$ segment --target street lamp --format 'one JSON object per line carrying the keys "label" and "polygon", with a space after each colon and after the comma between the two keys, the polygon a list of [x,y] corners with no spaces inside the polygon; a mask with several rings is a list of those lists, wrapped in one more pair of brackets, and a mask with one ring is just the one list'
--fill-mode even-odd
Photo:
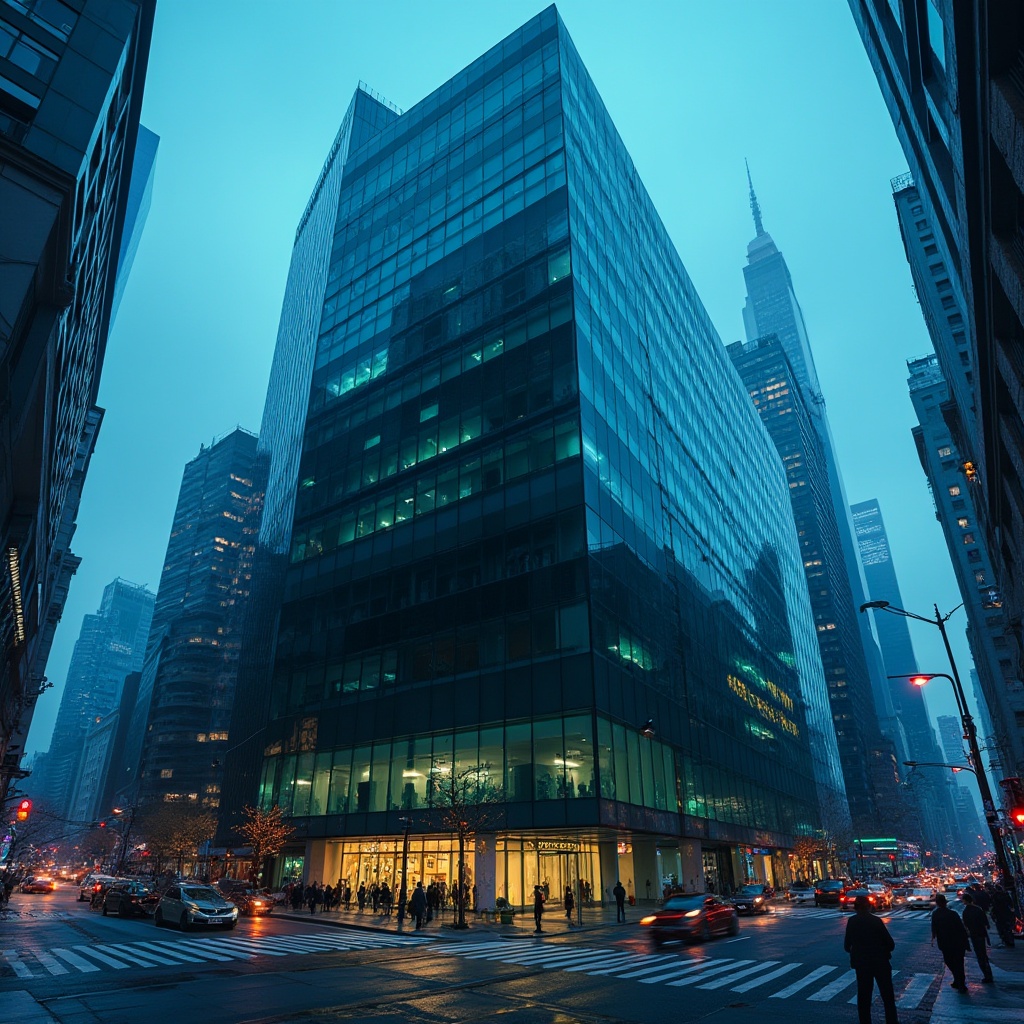
{"label": "street lamp", "polygon": [[872,609],[928,623],[939,629],[952,672],[952,676],[939,673],[919,673],[906,676],[915,686],[922,687],[933,678],[946,678],[953,687],[964,731],[964,737],[969,744],[970,759],[982,799],[986,820],[992,836],[998,864],[1004,880],[1009,885],[1013,883],[1014,875],[1008,863],[998,824],[998,817],[978,747],[976,726],[968,708],[965,695],[944,624],[962,605],[957,606],[944,616],[939,611],[937,605],[933,605],[934,618],[926,617],[897,607],[884,600],[866,602],[860,606],[860,613]]}
{"label": "street lamp", "polygon": [[402,879],[398,899],[397,930],[400,932],[404,931],[404,922],[408,895],[407,890],[407,871],[410,829],[412,825],[411,818],[404,816],[398,819],[403,827]]}
{"label": "street lamp", "polygon": [[910,760],[902,762],[904,765],[912,768],[923,767],[934,767],[949,768],[955,774],[961,771],[966,770],[977,776],[975,769],[967,766],[955,765],[937,762],[922,762]]}

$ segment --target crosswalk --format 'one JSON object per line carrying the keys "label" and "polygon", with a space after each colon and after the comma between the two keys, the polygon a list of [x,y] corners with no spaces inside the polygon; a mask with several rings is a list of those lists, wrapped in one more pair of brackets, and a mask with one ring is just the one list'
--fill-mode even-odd
{"label": "crosswalk", "polygon": [[[788,906],[772,907],[772,914],[787,915],[802,919],[825,918],[836,918],[846,920],[852,915],[835,908],[811,908]],[[893,920],[914,920],[927,922],[931,920],[929,913],[918,910],[914,910],[903,908],[898,908],[880,912],[878,916],[887,922]]]}
{"label": "crosswalk", "polygon": [[365,932],[331,931],[257,936],[227,935],[199,938],[180,937],[127,942],[79,944],[60,947],[19,949],[0,949],[0,978],[13,976],[27,980],[79,973],[84,974],[108,970],[178,967],[187,965],[250,959],[260,956],[278,957],[319,952],[367,950],[419,945],[434,939]]}
{"label": "crosswalk", "polygon": [[[856,1004],[854,971],[833,965],[811,967],[800,962],[712,957],[704,955],[646,954],[606,948],[539,944],[534,940],[518,940],[497,945],[493,942],[439,944],[433,947],[435,953],[472,960],[496,962],[516,966],[538,967],[561,972],[633,980],[640,984],[711,991],[720,990],[744,994],[761,988],[759,994],[775,999],[797,998],[823,1003],[839,999]],[[907,1010],[918,1008],[938,975],[893,970],[898,1007]],[[775,982],[782,986],[769,992]]]}

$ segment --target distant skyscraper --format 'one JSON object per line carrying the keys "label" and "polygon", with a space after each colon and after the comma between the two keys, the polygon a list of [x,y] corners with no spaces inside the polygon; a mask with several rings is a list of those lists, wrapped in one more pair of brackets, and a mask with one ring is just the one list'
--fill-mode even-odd
{"label": "distant skyscraper", "polygon": [[[855,830],[861,836],[888,834],[899,817],[892,814],[898,780],[884,771],[872,780],[870,751],[881,745],[871,686],[847,576],[836,513],[832,500],[824,444],[812,421],[806,395],[779,338],[773,335],[745,344],[737,341],[727,349],[779,454],[786,471],[792,507],[830,701],[848,800]],[[916,839],[920,837],[903,834],[899,838]],[[875,794],[876,784],[885,792]]]}
{"label": "distant skyscraper", "polygon": [[82,489],[103,411],[96,404],[116,285],[132,155],[135,151],[155,0],[8,0],[0,5],[0,212],[0,570],[0,803],[18,766],[54,636],[79,559],[70,550]]}
{"label": "distant skyscraper", "polygon": [[[912,684],[909,679],[919,671],[906,618],[872,609],[869,613],[873,618],[895,705],[907,739],[910,760],[939,762],[941,758],[921,688]],[[897,607],[904,607],[878,500],[871,499],[851,506],[864,571],[871,600],[885,600]],[[926,832],[926,843],[934,849],[948,852],[950,837],[954,832],[954,812],[945,788],[930,771],[922,769],[920,782],[915,778],[915,791],[919,796],[918,804]]]}
{"label": "distant skyscraper", "polygon": [[222,770],[220,762],[227,747],[236,676],[240,629],[249,593],[253,539],[251,517],[256,436],[238,428],[205,448],[185,467],[167,549],[137,701],[130,726],[118,788],[130,802],[181,801],[212,809],[219,805]]}
{"label": "distant skyscraper", "polygon": [[912,429],[918,453],[932,493],[937,518],[943,530],[966,613],[968,638],[983,700],[993,728],[984,733],[991,757],[1002,777],[1024,775],[1024,684],[1016,677],[1012,638],[1008,634],[1002,591],[998,588],[984,533],[980,530],[976,507],[977,488],[963,473],[962,459],[946,417],[951,405],[949,388],[935,355],[908,361],[910,395],[920,424]]}
{"label": "distant skyscraper", "polygon": [[[96,722],[118,708],[126,676],[141,669],[154,606],[154,595],[143,586],[116,579],[105,588],[101,604],[96,614],[86,615],[72,657],[47,757],[47,790],[39,795],[50,803],[59,813],[68,811],[75,793],[78,768],[87,734]],[[26,783],[27,791],[32,792],[31,783]]]}
{"label": "distant skyscraper", "polygon": [[500,819],[468,855],[481,906],[501,895],[518,903],[543,879],[554,892],[582,876],[601,898],[617,877],[636,886],[740,880],[774,873],[797,837],[848,819],[828,699],[784,476],[775,453],[557,12],[550,7],[403,115],[358,90],[297,233],[260,441],[267,485],[257,564],[283,567],[281,590],[256,598],[274,635],[261,669],[240,679],[231,761],[245,798],[285,806],[301,829],[276,869],[309,877],[394,880],[401,866],[402,819],[414,819],[408,879],[452,879],[453,845],[439,814],[447,779],[472,778],[501,795]]}

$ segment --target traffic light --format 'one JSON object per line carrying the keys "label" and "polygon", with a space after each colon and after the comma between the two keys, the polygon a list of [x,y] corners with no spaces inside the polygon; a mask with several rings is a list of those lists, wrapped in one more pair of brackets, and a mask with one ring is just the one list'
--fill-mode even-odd
{"label": "traffic light", "polygon": [[1008,810],[1011,823],[1015,829],[1024,830],[1024,783],[1018,776],[1000,780],[1000,785],[1003,790],[1005,802]]}
{"label": "traffic light", "polygon": [[18,802],[16,813],[16,820],[20,822],[24,822],[28,820],[32,807],[32,800],[25,798]]}

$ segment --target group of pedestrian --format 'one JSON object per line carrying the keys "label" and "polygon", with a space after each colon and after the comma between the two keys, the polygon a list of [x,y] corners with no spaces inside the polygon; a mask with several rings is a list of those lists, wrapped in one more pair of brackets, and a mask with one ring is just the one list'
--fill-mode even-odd
{"label": "group of pedestrian", "polygon": [[[962,916],[950,907],[944,894],[936,894],[936,907],[931,916],[931,936],[952,976],[951,987],[960,992],[968,992],[965,958],[968,951],[973,950],[984,984],[995,982],[987,950],[990,945],[988,911],[991,910],[1004,947],[1012,946],[1016,914],[1011,896],[1000,886],[975,885],[961,891],[960,898],[964,905]],[[854,903],[855,915],[848,921],[843,948],[850,954],[850,963],[856,974],[859,1024],[871,1024],[871,1001],[876,984],[884,1007],[886,1024],[898,1024],[890,959],[896,945],[883,921],[874,915],[868,896],[858,896]]]}

